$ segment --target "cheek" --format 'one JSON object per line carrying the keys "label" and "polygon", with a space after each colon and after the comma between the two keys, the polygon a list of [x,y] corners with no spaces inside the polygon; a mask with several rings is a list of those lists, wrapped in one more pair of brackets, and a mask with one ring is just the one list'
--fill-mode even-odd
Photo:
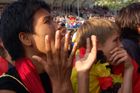
{"label": "cheek", "polygon": [[43,33],[41,34],[45,35],[49,35],[52,39],[53,38],[55,37],[56,27],[55,29],[54,25],[51,25],[47,26],[43,26],[41,29],[41,30]]}
{"label": "cheek", "polygon": [[110,52],[112,52],[110,51],[114,49],[114,46],[113,48],[111,44],[108,45],[107,44],[103,51],[105,56],[106,56],[106,57],[108,61],[111,56]]}
{"label": "cheek", "polygon": [[111,50],[108,49],[104,50],[104,55],[106,56],[107,60],[109,59],[111,55],[110,56],[110,51]]}
{"label": "cheek", "polygon": [[45,52],[45,37],[41,36],[43,37],[35,37],[34,40],[34,45],[33,43],[34,48],[43,53]]}
{"label": "cheek", "polygon": [[107,59],[110,59],[111,55],[111,53],[110,52],[114,49],[120,45],[116,43],[110,43],[108,47],[107,48],[107,53],[106,51],[107,57]]}

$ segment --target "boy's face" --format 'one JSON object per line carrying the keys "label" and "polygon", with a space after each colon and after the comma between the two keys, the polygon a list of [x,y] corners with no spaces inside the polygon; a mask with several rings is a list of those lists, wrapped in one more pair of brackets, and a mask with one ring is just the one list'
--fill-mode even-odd
{"label": "boy's face", "polygon": [[106,41],[103,45],[102,44],[100,48],[104,53],[104,54],[107,58],[108,61],[111,55],[111,53],[110,53],[114,48],[119,47],[121,43],[120,44],[119,35],[118,33],[115,33],[111,35]]}
{"label": "boy's face", "polygon": [[41,9],[39,10],[35,13],[34,18],[33,26],[34,30],[33,28],[35,34],[32,34],[33,48],[34,46],[36,50],[42,53],[45,53],[45,36],[48,35],[50,36],[51,40],[52,43],[54,40],[55,33],[56,29],[56,27],[53,21],[53,19],[49,12],[44,9]]}

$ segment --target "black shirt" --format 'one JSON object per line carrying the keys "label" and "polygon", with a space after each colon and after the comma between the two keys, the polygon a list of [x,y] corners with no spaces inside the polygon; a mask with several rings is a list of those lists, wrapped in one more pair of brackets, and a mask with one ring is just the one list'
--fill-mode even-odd
{"label": "black shirt", "polygon": [[[10,75],[11,76],[12,76],[12,77],[7,76],[0,77],[0,90],[11,90],[16,92],[17,93],[29,93],[24,86],[25,85],[21,85],[23,84],[15,68],[13,67],[14,68],[10,68],[8,72],[6,74]],[[41,74],[40,75],[41,81],[45,91],[47,92],[45,93],[52,93],[52,90],[50,80],[47,74],[45,73]],[[15,78],[11,78],[13,77],[14,77]],[[20,82],[22,83],[19,83]]]}

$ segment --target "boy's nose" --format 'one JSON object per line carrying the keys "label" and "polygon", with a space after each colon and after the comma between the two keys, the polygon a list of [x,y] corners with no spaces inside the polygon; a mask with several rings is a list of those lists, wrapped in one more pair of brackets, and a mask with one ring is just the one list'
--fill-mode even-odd
{"label": "boy's nose", "polygon": [[121,48],[123,48],[124,47],[122,43],[120,41],[119,46]]}

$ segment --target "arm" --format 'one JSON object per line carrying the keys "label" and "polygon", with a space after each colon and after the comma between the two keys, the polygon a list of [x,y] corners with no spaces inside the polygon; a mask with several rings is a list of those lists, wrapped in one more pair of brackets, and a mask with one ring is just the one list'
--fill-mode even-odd
{"label": "arm", "polygon": [[50,82],[52,82],[52,85],[53,93],[73,93],[72,85],[70,80],[66,81],[62,81],[64,80],[60,81],[55,80]]}
{"label": "arm", "polygon": [[125,65],[124,63],[125,67],[124,72],[123,83],[121,87],[123,87],[121,89],[121,93],[132,93],[132,81],[133,77],[132,79],[133,73],[133,68],[134,70],[132,63],[130,62],[132,62],[130,57],[128,55],[128,59],[126,63],[125,61]]}
{"label": "arm", "polygon": [[78,93],[89,93],[89,73],[87,72],[78,72]]}
{"label": "arm", "polygon": [[111,51],[112,57],[111,55],[110,61],[111,61],[113,65],[117,65],[123,62],[124,62],[124,69],[123,84],[121,86],[121,87],[118,92],[119,93],[132,93],[132,80],[133,70],[132,59],[131,58],[126,51],[122,48],[115,48],[115,49]]}
{"label": "arm", "polygon": [[0,90],[0,93],[16,93],[16,92],[8,90]]}
{"label": "arm", "polygon": [[123,83],[121,87],[122,87],[121,92],[122,93],[132,93],[132,80],[133,68],[131,68],[126,70],[125,69],[124,74]]}
{"label": "arm", "polygon": [[75,67],[78,73],[78,93],[89,93],[89,73],[90,69],[95,61],[96,57],[96,51],[97,53],[96,46],[96,37],[94,36],[91,37],[92,45],[92,50],[91,47],[89,37],[87,40],[87,46],[86,53],[84,57],[85,58],[79,59],[79,57],[78,57],[79,55],[77,55],[76,60],[77,60],[75,64]]}

